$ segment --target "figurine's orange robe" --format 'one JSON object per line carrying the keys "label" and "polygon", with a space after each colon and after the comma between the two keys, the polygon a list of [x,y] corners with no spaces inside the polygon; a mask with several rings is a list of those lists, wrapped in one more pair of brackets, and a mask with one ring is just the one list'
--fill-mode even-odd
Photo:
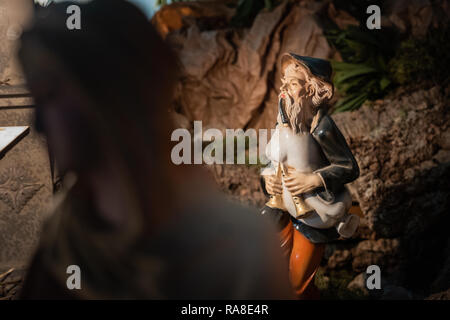
{"label": "figurine's orange robe", "polygon": [[290,220],[288,223],[280,233],[282,251],[289,260],[289,273],[291,282],[295,295],[300,299],[319,299],[319,292],[314,283],[314,277],[320,264],[320,262],[324,252],[325,244],[315,244],[311,242],[301,233],[293,227],[293,226]]}
{"label": "figurine's orange robe", "polygon": [[[302,299],[318,299],[318,291],[313,282],[327,243],[337,240],[340,236],[348,238],[355,232],[359,222],[358,218],[347,213],[351,205],[351,198],[345,186],[359,177],[359,167],[344,137],[330,116],[326,114],[327,105],[333,95],[332,74],[331,64],[326,60],[286,53],[281,57],[281,72],[283,85],[280,89],[277,118],[280,131],[275,131],[266,149],[267,158],[272,161],[272,167],[263,171],[262,175],[278,175],[280,171],[272,170],[278,164],[284,174],[286,168],[292,167],[302,173],[319,175],[323,185],[302,194],[291,194],[283,182],[283,193],[273,194],[261,213],[274,221],[281,233],[281,246],[289,261],[289,272],[291,283],[296,295]],[[314,95],[309,106],[305,102],[292,120],[292,106],[285,110],[286,103],[292,103],[306,93]],[[299,90],[298,86],[303,86],[309,93]],[[263,182],[262,189],[267,191]],[[302,96],[307,101],[311,98]]]}

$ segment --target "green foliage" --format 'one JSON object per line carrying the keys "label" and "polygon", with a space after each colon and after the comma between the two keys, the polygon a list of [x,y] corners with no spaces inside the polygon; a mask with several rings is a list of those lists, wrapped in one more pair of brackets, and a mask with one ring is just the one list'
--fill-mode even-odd
{"label": "green foliage", "polygon": [[391,83],[390,79],[386,76],[386,71],[383,67],[377,66],[372,66],[368,64],[358,64],[332,61],[332,64],[335,71],[334,84],[339,91],[345,95],[336,103],[335,111],[339,112],[358,109],[367,99],[374,99],[382,96]]}
{"label": "green foliage", "polygon": [[393,80],[396,84],[405,85],[414,82],[426,80],[430,80],[436,83],[444,83],[449,81],[449,75],[450,63],[448,57],[450,50],[450,31],[448,27],[447,29],[434,29],[428,32],[426,37],[418,39],[411,37],[401,43],[394,57],[389,63],[389,70]]}
{"label": "green foliage", "polygon": [[393,54],[389,50],[390,46],[385,42],[393,36],[387,33],[380,33],[372,30],[368,31],[351,26],[345,30],[332,29],[326,33],[328,40],[337,48],[345,62],[332,61],[332,65],[335,72],[334,83],[337,89],[342,96],[337,103],[335,107],[335,112],[345,111],[358,109],[367,99],[376,99],[382,96],[388,90],[391,83],[388,73],[387,60]]}
{"label": "green foliage", "polygon": [[341,55],[344,62],[331,61],[335,72],[334,81],[335,86],[341,97],[336,104],[334,112],[338,112],[358,109],[367,100],[375,100],[384,96],[397,85],[403,86],[426,81],[444,85],[449,82],[449,73],[450,63],[448,57],[450,50],[450,32],[449,27],[440,29],[431,29],[424,38],[415,38],[411,36],[403,41],[399,41],[396,34],[392,30],[385,28],[378,30],[371,30],[355,27],[350,27],[345,30],[340,30],[336,28],[331,28],[325,34],[330,43],[335,46]]}

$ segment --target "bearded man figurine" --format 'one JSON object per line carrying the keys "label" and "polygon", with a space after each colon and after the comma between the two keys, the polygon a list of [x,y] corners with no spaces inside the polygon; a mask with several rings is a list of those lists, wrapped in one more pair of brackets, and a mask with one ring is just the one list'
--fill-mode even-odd
{"label": "bearded man figurine", "polygon": [[332,68],[329,62],[325,60],[291,54],[283,54],[281,61],[282,85],[280,89],[277,124],[266,150],[270,165],[262,171],[263,190],[270,196],[270,200],[260,213],[273,219],[278,225],[281,237],[281,246],[289,261],[289,270],[291,283],[296,295],[301,299],[314,299],[319,297],[319,293],[314,284],[314,277],[319,266],[326,244],[341,237],[350,238],[359,224],[359,217],[348,213],[351,203],[351,197],[345,185],[359,177],[359,167],[343,136],[330,116],[326,114],[327,106],[333,95],[333,85],[331,79]]}

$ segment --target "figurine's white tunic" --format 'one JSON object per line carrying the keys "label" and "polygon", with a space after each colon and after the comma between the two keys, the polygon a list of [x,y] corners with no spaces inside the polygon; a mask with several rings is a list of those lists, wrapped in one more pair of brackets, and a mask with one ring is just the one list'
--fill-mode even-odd
{"label": "figurine's white tunic", "polygon": [[[303,133],[295,134],[290,127],[277,126],[277,127],[266,148],[266,157],[272,161],[272,170],[275,170],[280,162],[284,167],[289,166],[303,173],[311,173],[318,169],[327,165],[320,148],[310,133]],[[305,199],[306,203],[315,209],[304,218],[299,220],[309,226],[322,229],[336,226],[346,218],[348,209],[351,204],[351,199],[347,192],[343,192],[343,194],[338,196],[336,200],[333,204],[327,204],[322,201],[316,196]],[[285,207],[292,216],[296,217],[296,209],[291,194],[286,187],[283,180],[283,192],[282,196]]]}

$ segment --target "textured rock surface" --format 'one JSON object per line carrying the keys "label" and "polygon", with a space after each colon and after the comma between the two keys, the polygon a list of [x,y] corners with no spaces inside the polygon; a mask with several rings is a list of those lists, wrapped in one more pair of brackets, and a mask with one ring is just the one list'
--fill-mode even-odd
{"label": "textured rock surface", "polygon": [[448,18],[450,15],[450,8],[448,0],[438,0],[434,1],[428,0],[401,0],[399,1],[394,1],[390,3],[391,8],[386,11],[390,12],[382,22],[385,27],[390,26],[394,26],[399,30],[403,32],[409,32],[415,36],[424,36],[429,28],[442,28],[448,24]]}
{"label": "textured rock surface", "polygon": [[348,284],[347,288],[350,290],[362,290],[366,296],[367,294],[368,296],[368,291],[366,287],[366,275],[363,271],[363,273],[361,273],[357,276]]}
{"label": "textured rock surface", "polygon": [[[449,89],[436,86],[430,89],[400,89],[384,99],[365,104],[359,111],[332,115],[343,132],[361,168],[361,177],[349,186],[354,200],[359,202],[365,217],[356,235],[348,241],[329,244],[324,261],[325,270],[352,270],[354,277],[364,272],[368,265],[376,264],[381,267],[384,285],[389,289],[377,298],[423,298],[437,292],[445,292],[450,283],[450,245],[448,229],[449,222],[450,171]],[[291,51],[304,55],[326,58],[339,56],[328,45],[322,33],[319,14],[326,12],[329,18],[339,25],[357,24],[356,20],[345,12],[307,1],[294,4],[284,3],[272,11],[259,14],[250,29],[236,31],[223,27],[211,29],[192,19],[178,30],[167,33],[167,38],[181,58],[182,78],[174,105],[174,114],[181,126],[189,128],[193,120],[203,120],[204,127],[231,128],[272,128],[275,120],[277,93],[280,84],[277,58],[282,52]],[[266,200],[259,186],[259,172],[257,167],[216,165],[209,167],[221,188],[233,198],[243,202],[261,207]],[[442,2],[414,1],[412,6],[405,6],[406,1],[396,5],[388,16],[383,16],[383,24],[394,25],[404,31],[419,35],[428,28],[437,26],[444,21],[441,14],[449,8]]]}
{"label": "textured rock surface", "polygon": [[[394,289],[400,286],[415,293],[415,297],[424,297],[430,293],[440,292],[447,289],[450,282],[450,242],[448,228],[450,224],[449,207],[450,192],[449,125],[449,89],[434,87],[430,89],[410,92],[399,90],[385,99],[364,106],[358,111],[333,115],[351,147],[361,168],[361,177],[349,186],[354,199],[359,202],[365,216],[357,233],[351,240],[330,244],[326,250],[324,262],[327,269],[351,269],[356,274],[365,271],[368,265],[375,264],[380,266],[387,285],[393,288],[385,298],[402,293],[403,298],[410,296],[400,289]],[[241,166],[215,166],[215,176],[222,189],[236,199],[262,207],[265,199],[259,187],[258,168]]]}
{"label": "textured rock surface", "polygon": [[266,197],[262,191],[260,185],[259,172],[260,172],[259,168],[255,166],[235,165],[219,165],[215,164],[205,166],[212,174],[214,178],[219,184],[223,191],[229,195],[233,200],[261,208],[267,200]]}
{"label": "textured rock surface", "polygon": [[433,294],[426,298],[426,300],[450,300],[450,289],[439,293],[437,293]]}
{"label": "textured rock surface", "polygon": [[202,29],[207,29],[213,27],[215,29],[226,26],[228,21],[230,20],[234,11],[226,5],[226,1],[212,1],[210,2],[192,2],[188,3],[184,2],[174,3],[170,5],[163,6],[160,10],[156,12],[152,19],[153,24],[161,35],[165,37],[171,32],[185,29],[194,24],[198,26]]}
{"label": "textured rock surface", "polygon": [[4,272],[0,273],[0,300],[11,300],[17,298],[18,294],[22,287],[23,279],[25,275],[25,270],[18,270],[11,268]]}
{"label": "textured rock surface", "polygon": [[[227,128],[273,128],[276,111],[275,104],[280,83],[278,64],[278,56],[284,52],[295,52],[299,54],[325,58],[331,57],[333,53],[324,36],[315,15],[320,8],[315,2],[306,1],[295,5],[284,2],[269,12],[263,11],[257,16],[250,29],[241,29],[221,28],[211,29],[202,25],[201,20],[181,26],[180,29],[167,33],[166,38],[179,55],[182,74],[174,104],[175,111],[189,121],[202,120],[204,127]],[[152,22],[160,29],[165,27],[158,15]],[[227,19],[222,13],[222,7],[218,6],[217,16]],[[189,8],[195,4],[183,4]]]}
{"label": "textured rock surface", "polygon": [[[449,130],[448,100],[449,92],[442,88],[436,87],[428,90],[421,90],[410,93],[397,92],[394,97],[366,105],[356,112],[336,114],[334,118],[341,130],[347,138],[360,166],[361,172],[360,178],[351,185],[352,192],[360,204],[365,214],[368,227],[382,237],[394,237],[400,234],[413,232],[417,225],[426,225],[436,217],[444,215],[448,199],[442,193],[449,181],[438,177],[449,173],[446,165],[450,160],[447,155],[448,145],[444,142]],[[438,211],[430,212],[431,206]]]}

